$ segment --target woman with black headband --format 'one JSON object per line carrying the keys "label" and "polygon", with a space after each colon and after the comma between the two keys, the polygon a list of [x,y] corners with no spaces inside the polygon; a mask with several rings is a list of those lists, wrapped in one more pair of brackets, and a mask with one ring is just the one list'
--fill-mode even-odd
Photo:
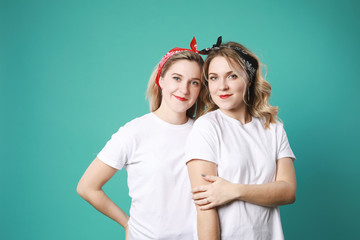
{"label": "woman with black headband", "polygon": [[221,44],[221,36],[214,46],[200,52],[208,55],[203,68],[203,81],[205,88],[201,96],[207,106],[203,114],[195,123],[187,141],[186,150],[186,158],[188,170],[193,189],[193,198],[197,207],[197,234],[199,238],[208,240],[213,239],[232,240],[237,239],[271,239],[275,240],[284,239],[283,235],[278,206],[293,203],[296,197],[296,179],[293,163],[295,157],[291,149],[282,123],[277,120],[278,109],[268,103],[271,91],[270,84],[263,78],[257,57],[242,45],[234,42]]}
{"label": "woman with black headband", "polygon": [[[160,239],[183,240],[191,239],[193,234],[191,209],[193,205],[191,199],[190,184],[186,168],[184,164],[185,142],[193,124],[194,113],[205,105],[197,99],[201,88],[201,70],[203,61],[196,48],[195,37],[191,43],[191,49],[175,48],[169,51],[163,58],[155,69],[150,78],[147,92],[150,104],[150,113],[130,121],[115,133],[88,168],[80,180],[77,190],[80,195],[98,210],[124,227],[127,235],[126,239],[135,240]],[[129,194],[132,199],[129,216],[110,199],[102,189],[103,185],[119,170],[123,168],[127,169]]]}

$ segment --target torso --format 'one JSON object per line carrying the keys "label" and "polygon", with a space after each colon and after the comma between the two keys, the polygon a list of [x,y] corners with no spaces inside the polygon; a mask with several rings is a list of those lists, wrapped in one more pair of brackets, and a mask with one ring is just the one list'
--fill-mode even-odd
{"label": "torso", "polygon": [[180,125],[174,125],[163,121],[154,114],[150,113],[134,120],[125,125],[126,131],[125,135],[131,143],[132,148],[124,166],[128,174],[128,180],[129,194],[132,199],[130,214],[129,227],[130,239],[170,239],[179,240],[192,239],[192,222],[194,218],[191,214],[191,205],[193,204],[191,200],[190,185],[186,167],[184,163],[185,143],[187,136],[191,129],[194,120],[189,120],[186,124]]}
{"label": "torso", "polygon": [[[208,129],[201,129],[205,132],[208,132],[214,146],[214,155],[213,161],[218,165],[218,176],[234,183],[249,184],[263,184],[275,181],[276,167],[276,163],[279,147],[278,130],[280,124],[272,124],[269,129],[265,130],[260,120],[253,117],[251,123],[243,124],[218,110],[206,114],[195,123],[194,128],[205,126]],[[221,233],[222,239],[283,239],[279,210],[277,207],[265,207],[241,201],[234,201],[234,202],[218,208],[218,212],[221,226]]]}

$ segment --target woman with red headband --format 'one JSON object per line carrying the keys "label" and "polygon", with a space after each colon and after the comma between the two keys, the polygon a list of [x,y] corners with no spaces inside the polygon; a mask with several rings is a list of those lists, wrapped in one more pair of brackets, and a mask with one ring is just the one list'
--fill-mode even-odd
{"label": "woman with red headband", "polygon": [[[191,239],[193,234],[191,209],[192,205],[190,187],[187,170],[184,164],[185,142],[194,122],[194,114],[205,105],[197,99],[201,88],[201,70],[203,61],[196,49],[195,37],[191,43],[191,49],[174,48],[165,55],[151,76],[148,85],[147,94],[150,104],[150,113],[135,119],[122,126],[112,137],[90,165],[78,183],[77,191],[81,196],[98,210],[124,227],[126,234],[126,239],[134,240],[159,239],[185,240]],[[103,185],[118,171],[123,168],[127,169],[129,194],[132,199],[129,216],[108,197],[102,189]]]}
{"label": "woman with red headband", "polygon": [[223,240],[246,239],[246,240],[259,239],[275,240],[284,239],[283,235],[278,206],[293,203],[296,195],[296,180],[293,162],[295,157],[291,149],[282,123],[276,120],[278,109],[268,103],[271,90],[270,84],[262,77],[259,61],[256,56],[246,48],[240,44],[233,42],[222,44],[220,37],[217,43],[211,48],[200,51],[208,54],[203,69],[203,74],[205,89],[201,95],[206,105],[205,114],[196,121],[188,138],[186,149],[186,159],[190,178],[193,188],[193,198],[197,207],[197,234],[199,238],[208,240],[221,238]]}

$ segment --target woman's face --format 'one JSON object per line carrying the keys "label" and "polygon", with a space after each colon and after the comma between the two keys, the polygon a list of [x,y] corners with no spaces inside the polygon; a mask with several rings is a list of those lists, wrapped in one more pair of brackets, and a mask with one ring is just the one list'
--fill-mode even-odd
{"label": "woman's face", "polygon": [[201,86],[201,70],[199,66],[195,61],[183,60],[179,60],[172,64],[165,74],[164,77],[160,78],[159,83],[162,89],[162,104],[165,104],[168,110],[174,112],[179,113],[183,113],[193,106],[199,94]]}
{"label": "woman's face", "polygon": [[[239,69],[237,72],[241,72],[241,76],[233,71],[225,58],[221,56],[217,56],[210,62],[208,70],[208,82],[210,94],[212,99],[219,109],[225,112],[230,112],[235,114],[246,106],[243,98],[246,87],[246,76],[245,72]],[[234,62],[233,66],[237,66]]]}

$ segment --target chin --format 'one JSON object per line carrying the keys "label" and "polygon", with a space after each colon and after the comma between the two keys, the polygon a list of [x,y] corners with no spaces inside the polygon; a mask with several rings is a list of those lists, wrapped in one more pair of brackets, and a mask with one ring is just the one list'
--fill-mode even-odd
{"label": "chin", "polygon": [[233,106],[223,105],[218,105],[219,109],[221,110],[230,111],[234,110],[234,107]]}
{"label": "chin", "polygon": [[184,104],[186,103],[182,104],[180,103],[173,107],[173,110],[180,113],[181,112],[185,112],[193,106],[195,104]]}
{"label": "chin", "polygon": [[186,113],[186,111],[191,107],[175,107],[173,108],[172,108],[174,112],[181,113]]}
{"label": "chin", "polygon": [[225,104],[223,103],[217,104],[215,101],[215,103],[218,107],[218,108],[222,110],[227,110],[231,108],[227,105],[229,104]]}

